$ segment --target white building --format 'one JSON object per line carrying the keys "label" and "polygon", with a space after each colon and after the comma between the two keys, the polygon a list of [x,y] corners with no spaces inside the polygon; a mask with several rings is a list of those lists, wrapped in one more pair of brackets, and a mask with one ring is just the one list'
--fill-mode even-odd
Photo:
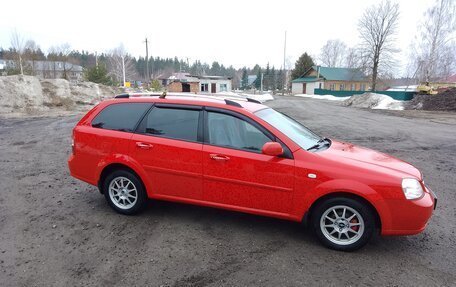
{"label": "white building", "polygon": [[198,76],[200,89],[200,92],[205,93],[205,92],[210,93],[215,93],[231,91],[232,89],[232,82],[230,78],[219,76]]}

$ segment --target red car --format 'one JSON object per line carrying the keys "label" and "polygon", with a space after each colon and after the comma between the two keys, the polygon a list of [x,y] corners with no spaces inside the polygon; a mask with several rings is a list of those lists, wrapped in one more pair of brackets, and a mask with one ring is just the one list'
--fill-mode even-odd
{"label": "red car", "polygon": [[436,197],[424,183],[422,173],[410,164],[379,152],[347,143],[320,137],[293,119],[253,100],[231,100],[208,96],[181,96],[163,95],[137,96],[121,95],[97,105],[83,117],[73,130],[73,150],[68,162],[71,176],[97,186],[112,208],[121,214],[135,214],[143,208],[147,199],[165,200],[214,207],[306,223],[314,229],[318,238],[328,247],[346,251],[358,249],[367,243],[378,229],[382,235],[412,235],[423,231],[436,205]]}

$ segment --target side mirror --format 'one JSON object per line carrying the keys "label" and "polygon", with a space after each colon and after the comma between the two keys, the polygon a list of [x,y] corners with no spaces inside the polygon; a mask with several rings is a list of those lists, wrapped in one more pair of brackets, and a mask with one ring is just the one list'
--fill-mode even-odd
{"label": "side mirror", "polygon": [[279,156],[283,154],[283,149],[280,143],[276,142],[268,142],[264,144],[262,148],[262,153],[267,155],[274,156]]}

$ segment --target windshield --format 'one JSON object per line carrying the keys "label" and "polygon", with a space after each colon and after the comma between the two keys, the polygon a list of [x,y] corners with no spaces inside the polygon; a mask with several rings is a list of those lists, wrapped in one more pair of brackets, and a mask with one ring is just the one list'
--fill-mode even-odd
{"label": "windshield", "polygon": [[268,108],[256,112],[255,114],[260,118],[268,123],[280,131],[287,136],[302,148],[307,150],[317,144],[321,138],[321,137],[317,135],[293,119],[270,108]]}

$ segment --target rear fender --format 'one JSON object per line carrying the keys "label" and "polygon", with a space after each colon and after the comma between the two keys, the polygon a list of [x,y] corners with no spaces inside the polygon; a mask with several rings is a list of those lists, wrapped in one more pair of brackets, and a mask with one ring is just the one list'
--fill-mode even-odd
{"label": "rear fender", "polygon": [[149,198],[151,194],[151,183],[145,171],[141,165],[137,161],[130,157],[126,155],[122,154],[113,154],[101,160],[98,164],[96,170],[96,177],[98,182],[101,177],[103,170],[107,167],[114,164],[118,164],[123,165],[129,168],[135,172],[139,176],[145,187]]}

